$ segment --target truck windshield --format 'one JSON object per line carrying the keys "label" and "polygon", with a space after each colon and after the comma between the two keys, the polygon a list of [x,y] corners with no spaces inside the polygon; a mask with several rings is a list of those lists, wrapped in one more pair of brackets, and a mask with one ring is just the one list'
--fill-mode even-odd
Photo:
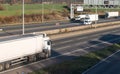
{"label": "truck windshield", "polygon": [[91,18],[85,18],[87,20]]}
{"label": "truck windshield", "polygon": [[47,44],[50,45],[51,45],[51,41],[48,41]]}

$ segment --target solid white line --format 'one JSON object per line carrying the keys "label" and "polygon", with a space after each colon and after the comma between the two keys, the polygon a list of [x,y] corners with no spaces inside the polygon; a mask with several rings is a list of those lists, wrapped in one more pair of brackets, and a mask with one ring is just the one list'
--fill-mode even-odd
{"label": "solid white line", "polygon": [[120,52],[120,50],[117,51],[106,58],[102,60],[95,65],[91,67],[82,73],[83,74],[87,73],[89,71],[93,68],[100,64],[104,61],[105,61],[110,58],[117,53]]}
{"label": "solid white line", "polygon": [[[74,40],[69,40],[61,42],[58,44],[67,43],[72,41]],[[55,45],[57,44],[53,44],[51,45]]]}
{"label": "solid white line", "polygon": [[[112,45],[112,44],[108,42],[102,41],[95,39],[92,41],[98,41],[104,44]],[[83,44],[83,45],[88,42],[85,41],[81,43],[73,44],[76,46]],[[64,48],[72,47],[70,46],[66,46],[56,49],[57,50],[66,49]]]}
{"label": "solid white line", "polygon": [[[44,61],[52,59],[66,55],[73,53],[77,51],[78,51],[90,48],[90,47],[94,47],[101,44],[105,44],[103,43],[98,43],[98,44],[87,47],[83,49],[80,49],[69,52],[63,54],[53,57],[46,59],[36,62],[25,65],[17,67],[17,68],[10,69],[2,72],[0,72],[0,74],[11,71],[17,69],[31,65]],[[116,39],[107,40],[110,41],[120,40],[120,38],[116,38]],[[115,31],[111,31],[113,32],[117,32]],[[111,32],[107,32],[107,33],[111,33]]]}
{"label": "solid white line", "polygon": [[65,48],[71,47],[69,46],[65,46],[57,49],[56,50],[66,49]]}
{"label": "solid white line", "polygon": [[[54,26],[45,26],[32,28],[32,27],[24,29],[26,30],[26,31],[39,29],[42,28],[55,28],[57,26],[52,25]],[[22,31],[22,29],[16,29],[14,30],[7,30],[7,32],[11,32],[18,31]],[[60,25],[60,27],[67,27],[64,25]],[[70,24],[72,25],[69,25],[70,28],[73,24]]]}
{"label": "solid white line", "polygon": [[[58,41],[58,45],[59,44],[65,43],[73,41],[74,40],[70,40],[68,41],[64,41],[59,43]],[[111,33],[112,32],[113,33],[118,31],[120,30],[115,31],[117,30],[109,32],[101,33],[104,34]],[[79,40],[83,39],[88,38],[87,35],[86,37],[81,37],[77,39]],[[88,36],[91,37],[98,36],[102,34],[94,34],[96,35]],[[53,44],[51,45],[55,45],[57,44]]]}
{"label": "solid white line", "polygon": [[[64,48],[72,47],[70,46],[66,46],[56,49],[57,50],[66,49]],[[87,43],[88,42],[84,42],[80,43],[74,44],[76,46],[82,44]]]}
{"label": "solid white line", "polygon": [[98,41],[99,41],[99,42],[111,45],[113,44],[111,43],[99,40],[95,40]]}
{"label": "solid white line", "polygon": [[[11,69],[1,72],[0,73],[3,73],[11,71],[17,69],[31,65],[42,62],[48,60],[52,59],[66,55],[68,55],[77,51],[78,51],[90,48],[90,47],[94,47],[98,45],[102,44],[104,43],[101,43],[87,47],[83,49],[80,49],[69,52],[63,54],[53,57],[46,59],[36,62],[22,66],[15,68]],[[117,39],[110,40],[108,41],[112,41],[119,40],[120,38],[115,38]],[[88,53],[87,50],[86,53]]]}

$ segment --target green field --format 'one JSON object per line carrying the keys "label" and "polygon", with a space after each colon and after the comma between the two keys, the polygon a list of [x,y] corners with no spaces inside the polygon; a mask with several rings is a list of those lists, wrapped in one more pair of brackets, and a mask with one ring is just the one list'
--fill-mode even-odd
{"label": "green field", "polygon": [[[42,4],[44,5],[40,4],[25,4],[25,14],[41,14],[43,12],[45,14],[51,13],[53,11],[62,11],[63,10],[65,6],[68,6],[65,4]],[[21,15],[22,13],[22,4],[15,4],[11,5],[7,4],[2,4],[2,7],[6,10],[0,10],[0,16],[15,16],[13,15],[17,16],[15,15]],[[101,12],[110,11],[120,11],[120,8],[99,8],[97,9],[99,13],[100,10]],[[90,12],[95,12],[96,10],[96,8],[84,8],[90,10],[89,12],[92,11]]]}
{"label": "green field", "polygon": [[[66,17],[69,17],[70,12],[69,9],[66,4],[25,4],[25,12],[26,16],[25,17],[25,21],[28,23],[32,22],[39,23],[37,22],[42,22],[41,18],[42,20],[44,17],[44,22],[46,21],[61,20],[66,20]],[[0,23],[3,24],[10,24],[19,23],[21,22],[22,8],[22,4],[12,4],[14,5],[6,4],[1,4],[0,7]],[[120,11],[120,9],[118,8],[112,9],[114,8],[97,8],[97,13],[100,15],[104,15],[106,11]],[[75,8],[75,15],[80,14],[82,13],[83,14],[89,14],[96,13],[96,9],[94,8],[86,8],[86,6],[83,13],[82,12],[77,12]],[[45,14],[44,15],[42,18],[41,14]]]}
{"label": "green field", "polygon": [[95,51],[87,54],[83,56],[81,56],[73,60],[69,61],[65,61],[62,63],[49,67],[35,72],[29,74],[80,74],[89,68],[96,64],[103,59],[114,53],[120,49],[120,45],[116,44],[115,45],[105,48],[101,50]]}
{"label": "green field", "polygon": [[[42,12],[42,7],[43,9],[44,14],[49,13],[51,13],[53,11],[62,11],[64,8],[65,4],[42,4],[44,5],[40,4],[25,4],[25,14],[41,14]],[[5,10],[1,10],[0,12],[0,16],[7,16],[20,15],[22,14],[22,4],[16,4],[12,5],[6,4],[1,5],[3,6]]]}

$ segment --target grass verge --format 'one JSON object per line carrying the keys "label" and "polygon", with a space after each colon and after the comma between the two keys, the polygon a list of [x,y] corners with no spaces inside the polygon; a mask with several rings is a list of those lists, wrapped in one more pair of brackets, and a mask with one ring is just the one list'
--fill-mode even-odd
{"label": "grass verge", "polygon": [[108,47],[101,50],[96,51],[88,53],[88,54],[81,56],[73,60],[69,61],[65,61],[62,63],[51,66],[47,68],[41,69],[43,70],[36,71],[32,73],[29,74],[80,74],[89,68],[96,64],[103,59],[114,53],[119,50],[120,50],[120,45],[119,44],[115,44],[112,46]]}
{"label": "grass verge", "polygon": [[[44,14],[48,14],[52,12],[53,11],[63,11],[65,5],[66,6],[65,4],[44,4],[44,6],[41,5],[43,4],[25,4],[25,13],[26,15],[35,14],[42,14],[42,11],[44,11]],[[0,16],[18,16],[22,15],[22,4],[16,4],[12,5],[6,4],[1,5],[3,6],[5,10],[0,11]]]}
{"label": "grass verge", "polygon": [[[65,7],[67,5],[63,4],[42,4],[44,5],[40,4],[25,4],[25,23],[34,23],[32,22],[38,23],[47,22],[55,20],[65,20],[68,15],[68,12]],[[6,4],[1,4],[3,8],[3,10],[0,10],[0,24],[6,25],[7,24],[12,24],[21,23],[22,21],[22,4],[16,4],[12,5]]]}

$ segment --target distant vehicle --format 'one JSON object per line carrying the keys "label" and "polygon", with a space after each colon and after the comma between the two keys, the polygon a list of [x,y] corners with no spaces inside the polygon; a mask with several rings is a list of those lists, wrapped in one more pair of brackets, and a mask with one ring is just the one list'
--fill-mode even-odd
{"label": "distant vehicle", "polygon": [[96,6],[109,7],[114,7],[119,6],[120,2],[120,0],[83,0],[83,4],[86,5],[91,6],[95,6],[98,5]]}
{"label": "distant vehicle", "polygon": [[86,17],[86,15],[79,15],[75,17],[76,22],[77,21],[81,21],[80,20]]}
{"label": "distant vehicle", "polygon": [[35,59],[38,59],[42,57],[44,58],[48,58],[51,54],[51,42],[50,38],[43,33],[39,34],[32,34],[19,36],[11,37],[0,40],[0,71],[2,71],[10,68],[11,66],[25,62],[32,62],[37,60]]}
{"label": "distant vehicle", "polygon": [[118,17],[119,16],[119,12],[106,12],[105,14],[105,18],[107,18]]}
{"label": "distant vehicle", "polygon": [[96,21],[98,21],[99,17],[98,19],[98,14],[88,14],[90,15],[86,15],[86,16],[83,20],[83,24],[91,24],[95,22]]}

